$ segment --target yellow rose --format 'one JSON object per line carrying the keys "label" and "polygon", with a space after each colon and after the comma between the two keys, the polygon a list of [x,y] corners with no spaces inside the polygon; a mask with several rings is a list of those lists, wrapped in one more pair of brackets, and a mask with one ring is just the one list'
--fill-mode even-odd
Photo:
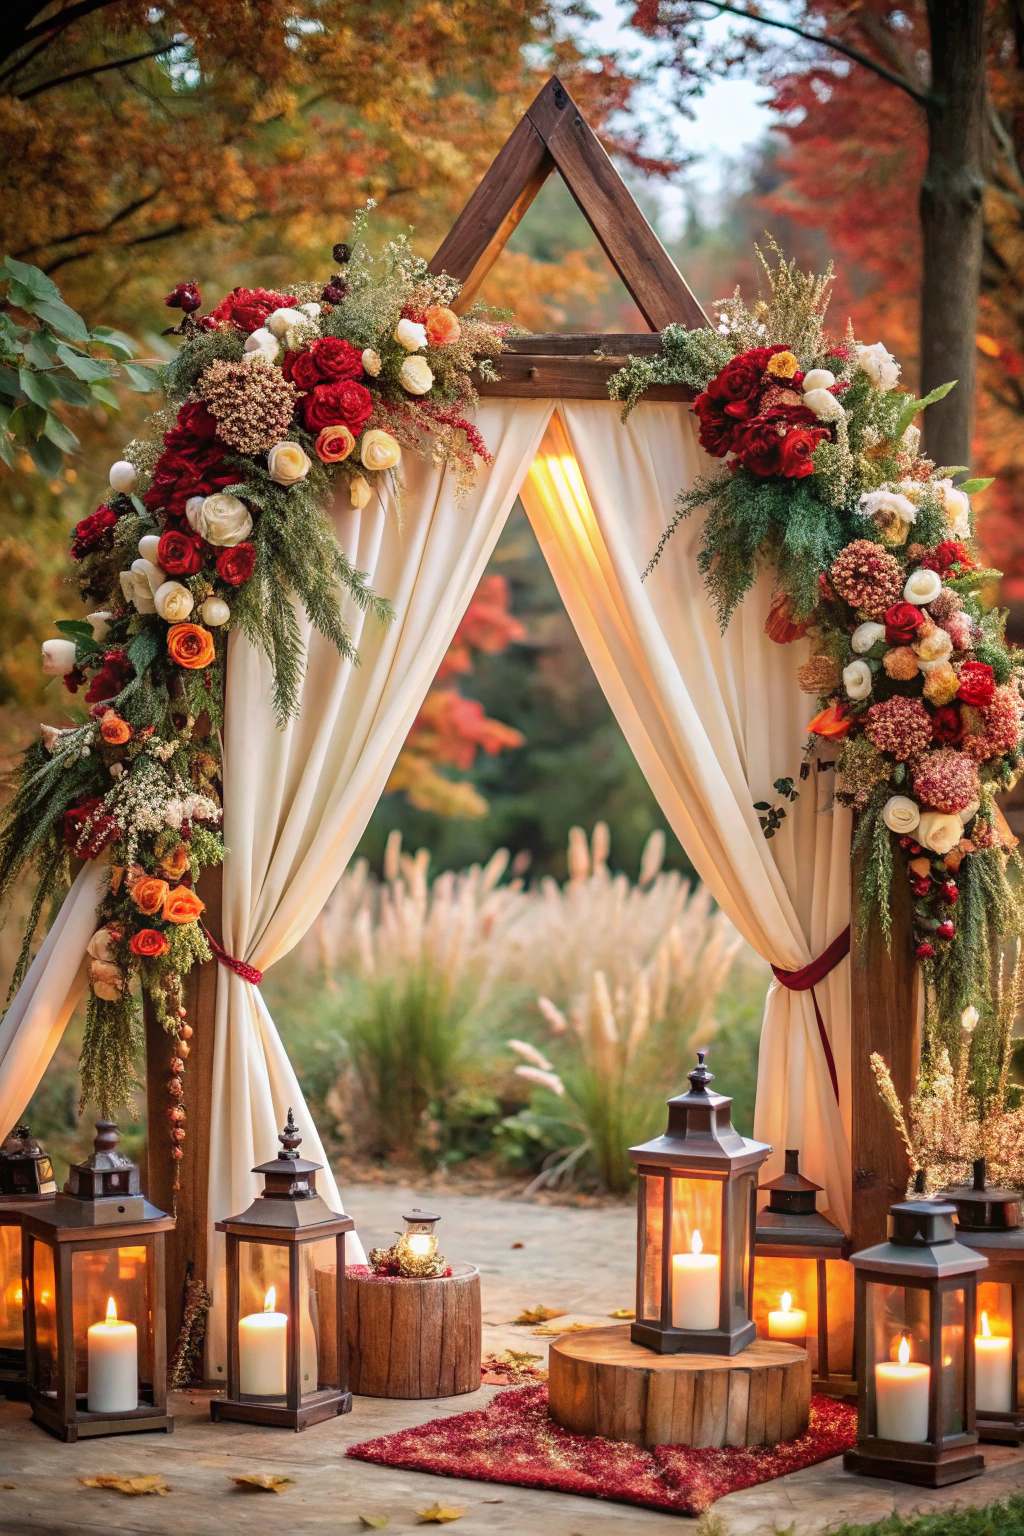
{"label": "yellow rose", "polygon": [[394,467],[401,461],[401,449],[396,439],[384,429],[372,429],[363,434],[360,444],[360,458],[364,467],[372,471],[383,471]]}
{"label": "yellow rose", "polygon": [[308,476],[310,468],[310,460],[300,444],[292,441],[282,441],[273,446],[267,454],[268,473],[273,481],[287,488]]}
{"label": "yellow rose", "polygon": [[425,358],[420,355],[411,355],[403,362],[399,374],[399,382],[405,391],[414,395],[425,395],[432,388],[434,377],[431,369]]}

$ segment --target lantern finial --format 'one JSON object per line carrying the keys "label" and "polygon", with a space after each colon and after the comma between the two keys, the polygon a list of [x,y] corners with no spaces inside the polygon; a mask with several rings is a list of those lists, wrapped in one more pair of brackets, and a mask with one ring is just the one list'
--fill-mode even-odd
{"label": "lantern finial", "polygon": [[708,1085],[714,1080],[714,1074],[707,1070],[705,1063],[707,1052],[706,1048],[697,1051],[698,1066],[687,1075],[693,1092],[706,1094]]}
{"label": "lantern finial", "polygon": [[281,1158],[296,1159],[298,1155],[298,1149],[302,1139],[294,1122],[293,1111],[289,1106],[285,1129],[277,1136],[282,1145],[283,1150],[277,1155]]}

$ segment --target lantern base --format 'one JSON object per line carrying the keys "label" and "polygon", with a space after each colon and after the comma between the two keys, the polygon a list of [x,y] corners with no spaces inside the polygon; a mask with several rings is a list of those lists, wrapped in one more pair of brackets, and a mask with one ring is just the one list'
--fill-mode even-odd
{"label": "lantern base", "polygon": [[1024,1421],[1020,1412],[998,1413],[976,1410],[976,1426],[979,1439],[986,1442],[1016,1445],[1024,1444]]}
{"label": "lantern base", "polygon": [[630,1335],[633,1342],[662,1354],[701,1354],[730,1357],[740,1353],[756,1341],[756,1325],[752,1320],[733,1332],[717,1329],[702,1330],[667,1328],[658,1323],[640,1321],[631,1324]]}
{"label": "lantern base", "polygon": [[85,1394],[76,1395],[77,1413],[71,1423],[64,1420],[54,1400],[29,1389],[28,1394],[32,1420],[46,1430],[67,1443],[73,1443],[80,1439],[129,1433],[160,1431],[173,1432],[174,1420],[171,1414],[148,1403],[142,1403],[132,1412],[120,1414],[90,1413],[85,1406],[87,1399]]}
{"label": "lantern base", "polygon": [[352,1411],[352,1392],[328,1389],[312,1395],[297,1408],[262,1401],[244,1402],[236,1399],[216,1397],[210,1401],[211,1420],[231,1420],[284,1428],[299,1432],[312,1425]]}
{"label": "lantern base", "polygon": [[985,1470],[985,1460],[977,1448],[977,1436],[963,1436],[964,1444],[940,1449],[933,1445],[908,1443],[877,1439],[864,1439],[854,1448],[844,1453],[844,1469],[853,1473],[930,1487],[941,1487],[979,1475]]}

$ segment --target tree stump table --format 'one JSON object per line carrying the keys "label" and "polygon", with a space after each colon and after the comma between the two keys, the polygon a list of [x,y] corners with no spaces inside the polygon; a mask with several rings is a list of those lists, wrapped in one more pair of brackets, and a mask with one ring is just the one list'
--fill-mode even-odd
{"label": "tree stump table", "polygon": [[806,1349],[760,1339],[733,1357],[692,1354],[659,1354],[631,1341],[629,1324],[564,1335],[553,1341],[549,1354],[549,1413],[565,1429],[640,1445],[681,1444],[703,1447],[772,1445],[795,1437],[808,1428],[812,1373]]}
{"label": "tree stump table", "polygon": [[474,1266],[456,1263],[450,1276],[422,1279],[377,1276],[360,1269],[346,1271],[345,1308],[350,1390],[357,1395],[402,1399],[446,1397],[477,1391],[481,1382],[482,1322],[479,1270]]}

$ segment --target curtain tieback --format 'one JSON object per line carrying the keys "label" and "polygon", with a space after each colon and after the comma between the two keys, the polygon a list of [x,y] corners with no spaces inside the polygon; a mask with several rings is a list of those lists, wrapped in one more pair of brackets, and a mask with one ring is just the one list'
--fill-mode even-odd
{"label": "curtain tieback", "polygon": [[255,986],[261,983],[264,973],[259,969],[229,955],[204,925],[202,925],[205,936],[216,959],[244,980]]}
{"label": "curtain tieback", "polygon": [[851,945],[851,929],[849,924],[817,958],[802,968],[790,971],[771,965],[775,978],[790,991],[810,991],[820,1038],[837,1103],[840,1097],[837,1072],[833,1054],[814,989],[849,953]]}

